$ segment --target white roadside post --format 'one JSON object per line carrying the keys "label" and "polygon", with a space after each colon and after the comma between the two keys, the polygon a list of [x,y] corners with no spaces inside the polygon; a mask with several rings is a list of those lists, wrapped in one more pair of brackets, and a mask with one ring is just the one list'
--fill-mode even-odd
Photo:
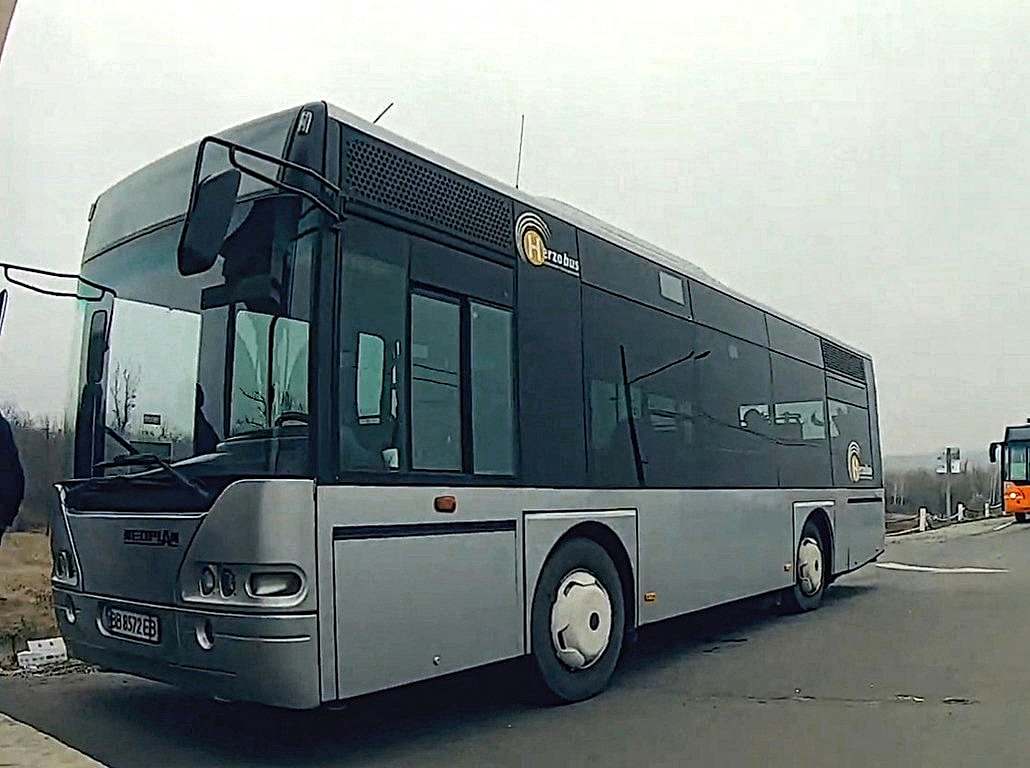
{"label": "white roadside post", "polygon": [[927,507],[920,507],[919,512],[919,531],[923,532],[927,530]]}
{"label": "white roadside post", "polygon": [[985,500],[984,505],[984,518],[989,518],[990,516],[990,502]]}
{"label": "white roadside post", "polygon": [[957,522],[963,522],[964,520],[965,505],[960,501],[957,506]]}

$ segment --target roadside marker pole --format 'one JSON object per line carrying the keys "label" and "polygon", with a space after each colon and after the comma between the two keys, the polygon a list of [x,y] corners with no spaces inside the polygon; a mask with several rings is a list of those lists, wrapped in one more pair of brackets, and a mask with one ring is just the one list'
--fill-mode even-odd
{"label": "roadside marker pole", "polygon": [[926,507],[920,507],[919,512],[919,531],[923,532],[927,530],[927,511]]}

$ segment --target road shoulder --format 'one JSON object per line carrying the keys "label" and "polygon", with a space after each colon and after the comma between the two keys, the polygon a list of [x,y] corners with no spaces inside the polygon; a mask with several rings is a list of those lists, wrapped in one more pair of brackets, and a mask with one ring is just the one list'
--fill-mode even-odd
{"label": "road shoulder", "polygon": [[7,768],[37,768],[42,765],[51,768],[105,768],[102,764],[43,733],[0,712],[0,763]]}

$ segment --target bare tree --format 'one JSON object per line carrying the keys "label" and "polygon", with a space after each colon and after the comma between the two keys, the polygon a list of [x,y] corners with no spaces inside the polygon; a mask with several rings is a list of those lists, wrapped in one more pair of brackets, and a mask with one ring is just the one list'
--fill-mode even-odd
{"label": "bare tree", "polygon": [[114,366],[110,379],[109,390],[110,410],[114,427],[120,433],[124,433],[131,417],[131,412],[135,409],[140,377],[139,368],[130,368],[118,362]]}

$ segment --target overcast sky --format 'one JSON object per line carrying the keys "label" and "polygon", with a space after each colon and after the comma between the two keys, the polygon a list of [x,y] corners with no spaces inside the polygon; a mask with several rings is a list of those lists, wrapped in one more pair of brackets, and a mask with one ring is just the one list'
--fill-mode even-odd
{"label": "overcast sky", "polygon": [[[369,118],[394,101],[383,125],[492,176],[512,180],[521,112],[528,119],[521,185],[530,192],[557,197],[687,257],[729,285],[871,353],[877,366],[883,443],[886,453],[930,452],[949,442],[980,455],[1007,423],[1030,417],[1030,354],[1023,336],[1029,294],[1020,265],[1030,250],[1030,3],[838,2],[699,3],[551,2],[253,2],[19,0],[0,70],[0,258],[67,271],[78,267],[91,203],[105,187],[150,160],[209,132],[309,100],[324,99]],[[0,348],[0,399],[34,412],[58,411],[67,392],[70,310],[61,303],[14,291]]]}

